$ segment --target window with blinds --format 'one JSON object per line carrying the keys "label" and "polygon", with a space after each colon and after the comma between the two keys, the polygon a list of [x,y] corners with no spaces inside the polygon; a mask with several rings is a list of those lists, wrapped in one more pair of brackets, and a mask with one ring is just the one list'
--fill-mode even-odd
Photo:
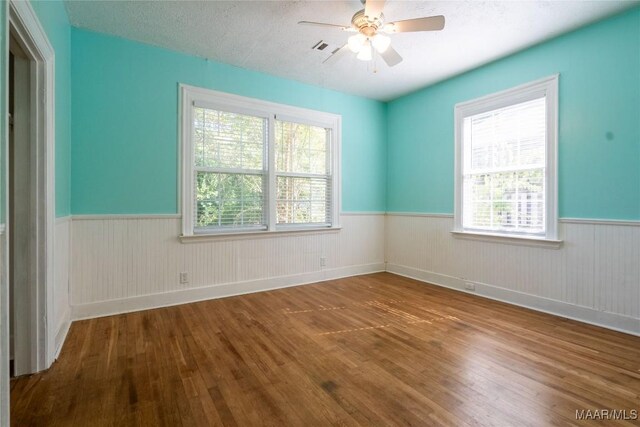
{"label": "window with blinds", "polygon": [[276,157],[277,217],[277,224],[306,224],[331,225],[331,205],[330,140],[331,133],[329,129],[311,125],[285,121],[275,120]]}
{"label": "window with blinds", "polygon": [[545,97],[464,118],[464,141],[465,157],[463,176],[464,181],[463,220],[463,228],[496,231],[508,231],[537,234],[544,234],[545,230],[544,191],[546,126],[545,115]]}
{"label": "window with blinds", "polygon": [[265,118],[204,108],[193,107],[194,184],[195,188],[195,226],[197,230],[217,228],[266,228],[265,209],[265,177],[266,169],[264,152],[266,147],[267,123]]}
{"label": "window with blinds", "polygon": [[457,107],[456,116],[458,131],[458,157],[457,161],[458,177],[456,219],[458,231],[475,232],[539,238],[555,238],[555,174],[555,134],[550,135],[549,130],[555,127],[555,99],[557,80],[553,78],[502,93]]}
{"label": "window with blinds", "polygon": [[338,228],[339,160],[340,116],[277,104],[181,85],[181,103],[183,154],[182,173],[183,235],[210,234],[256,231],[271,232],[299,228]]}

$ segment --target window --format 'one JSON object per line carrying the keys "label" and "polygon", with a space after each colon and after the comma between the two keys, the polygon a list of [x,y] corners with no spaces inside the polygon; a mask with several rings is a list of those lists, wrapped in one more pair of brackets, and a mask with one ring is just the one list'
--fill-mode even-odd
{"label": "window", "polygon": [[265,174],[266,168],[264,152],[266,122],[264,118],[193,106],[193,126],[192,141],[195,196],[195,229],[250,228],[265,228]]}
{"label": "window", "polygon": [[276,158],[277,218],[277,225],[294,224],[311,224],[331,226],[331,183],[330,146],[331,134],[330,129],[311,125],[275,119]]}
{"label": "window", "polygon": [[463,234],[486,235],[556,241],[557,237],[556,186],[557,76],[548,78],[479,99],[455,105],[456,143],[456,189],[455,232]]}
{"label": "window", "polygon": [[340,116],[298,108],[182,85],[181,89],[182,127],[182,176],[183,236],[210,234],[286,231],[305,229],[338,228],[339,158]]}

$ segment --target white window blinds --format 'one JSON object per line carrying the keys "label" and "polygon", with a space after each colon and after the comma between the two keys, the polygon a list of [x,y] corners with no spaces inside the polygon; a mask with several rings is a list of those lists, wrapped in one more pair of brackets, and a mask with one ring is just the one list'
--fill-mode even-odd
{"label": "white window blinds", "polygon": [[492,232],[504,232],[539,235],[545,235],[545,199],[546,131],[547,125],[545,96],[536,99],[465,117],[463,124],[463,195],[462,224],[464,229]]}
{"label": "white window blinds", "polygon": [[286,121],[275,120],[276,164],[276,184],[277,192],[276,197],[277,223],[281,225],[286,224],[300,224],[331,225],[331,186],[330,129],[305,124]]}
{"label": "white window blinds", "polygon": [[193,132],[195,203],[195,230],[227,229],[266,228],[265,207],[265,190],[266,176],[265,151],[267,136],[267,122],[266,118],[197,107],[193,107]]}

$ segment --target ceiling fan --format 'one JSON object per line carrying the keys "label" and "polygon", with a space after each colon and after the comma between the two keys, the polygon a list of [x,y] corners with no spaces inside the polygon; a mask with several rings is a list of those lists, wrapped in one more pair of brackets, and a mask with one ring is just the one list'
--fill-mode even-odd
{"label": "ceiling fan", "polygon": [[382,10],[386,0],[361,0],[365,8],[355,13],[351,20],[351,25],[347,26],[307,21],[300,21],[299,24],[326,27],[356,33],[348,38],[348,42],[342,47],[334,51],[323,63],[331,63],[336,61],[349,51],[357,54],[357,58],[364,61],[371,61],[375,51],[381,56],[388,66],[393,67],[401,62],[402,58],[390,44],[392,40],[385,34],[391,34],[405,32],[432,31],[438,31],[444,28],[445,19],[442,15],[418,18],[392,22],[386,22]]}

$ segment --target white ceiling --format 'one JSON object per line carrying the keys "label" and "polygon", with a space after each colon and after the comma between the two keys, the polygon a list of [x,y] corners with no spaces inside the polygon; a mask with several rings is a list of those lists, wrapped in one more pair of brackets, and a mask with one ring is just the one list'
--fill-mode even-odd
{"label": "white ceiling", "polygon": [[[391,69],[379,60],[377,73],[373,74],[371,63],[362,62],[350,55],[331,65],[321,64],[331,51],[345,43],[349,34],[338,30],[297,25],[298,20],[308,20],[348,25],[353,14],[362,8],[360,0],[326,1],[86,1],[66,0],[66,6],[72,25],[196,55],[229,64],[344,92],[386,101],[467,70],[638,4],[630,1],[408,1],[388,0],[384,12],[387,21],[442,14],[447,18],[444,31],[397,34],[392,35],[392,45],[404,58],[403,62]],[[322,52],[310,49],[321,39],[330,46]]]}

